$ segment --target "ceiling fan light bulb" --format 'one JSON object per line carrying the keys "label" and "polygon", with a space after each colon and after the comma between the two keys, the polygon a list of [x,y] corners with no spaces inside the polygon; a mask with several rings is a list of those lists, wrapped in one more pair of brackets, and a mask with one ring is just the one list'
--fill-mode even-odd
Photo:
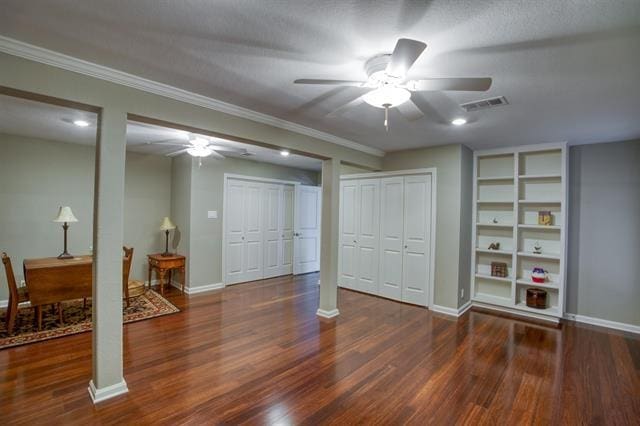
{"label": "ceiling fan light bulb", "polygon": [[207,146],[194,146],[188,149],[187,148],[187,153],[192,156],[195,157],[206,157],[212,154],[213,153],[213,149]]}
{"label": "ceiling fan light bulb", "polygon": [[366,93],[363,98],[366,103],[375,107],[382,108],[386,107],[391,108],[399,105],[409,100],[411,95],[409,91],[402,88],[390,86],[384,86]]}
{"label": "ceiling fan light bulb", "polygon": [[453,120],[452,121],[451,123],[456,126],[461,126],[467,123],[467,120],[463,118],[457,118]]}

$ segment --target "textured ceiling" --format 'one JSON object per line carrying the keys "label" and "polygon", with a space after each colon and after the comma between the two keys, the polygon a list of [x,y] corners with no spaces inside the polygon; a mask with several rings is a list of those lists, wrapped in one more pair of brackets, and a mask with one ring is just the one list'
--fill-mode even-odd
{"label": "textured ceiling", "polygon": [[[85,145],[95,145],[97,116],[87,112],[8,96],[0,95],[0,133]],[[127,150],[144,154],[163,155],[180,149],[179,147],[156,145],[150,145],[149,142],[165,141],[171,139],[183,139],[182,135],[174,129],[134,122],[129,122],[127,128]],[[285,158],[276,150],[240,143],[234,141],[216,140],[216,144],[236,148],[245,149],[253,155],[248,158],[237,153],[223,152],[226,157],[234,157],[298,168],[317,171],[321,171],[321,160],[293,154]],[[78,127],[71,123],[76,120],[85,120],[91,124],[87,127]]]}
{"label": "textured ceiling", "polygon": [[[640,138],[640,0],[504,0],[363,1],[347,0],[305,1],[249,0],[190,1],[3,0],[0,27],[2,35],[292,121],[386,151],[450,143],[464,143],[474,148],[519,144],[564,141],[580,143]],[[414,100],[427,116],[411,123],[392,110],[390,132],[383,131],[381,110],[362,104],[341,117],[326,117],[329,112],[359,95],[363,89],[296,86],[291,83],[295,78],[364,79],[363,62],[372,55],[391,52],[399,36],[425,41],[429,46],[411,70],[411,77],[459,77],[492,76],[495,82],[488,93],[438,92],[414,95]],[[468,114],[469,125],[454,128],[447,122],[463,113],[458,104],[501,94],[507,98],[510,105]]]}

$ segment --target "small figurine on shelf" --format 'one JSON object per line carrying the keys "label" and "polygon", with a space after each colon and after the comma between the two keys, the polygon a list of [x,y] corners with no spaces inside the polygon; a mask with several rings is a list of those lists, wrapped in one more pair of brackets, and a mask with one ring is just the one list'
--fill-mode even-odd
{"label": "small figurine on shelf", "polygon": [[539,211],[538,214],[538,225],[548,226],[552,225],[552,218],[551,211]]}
{"label": "small figurine on shelf", "polygon": [[497,224],[498,222],[498,220],[494,217],[492,220],[493,225],[494,224]]}
{"label": "small figurine on shelf", "polygon": [[531,274],[531,280],[536,283],[545,283],[547,280],[547,271],[540,267],[534,267]]}
{"label": "small figurine on shelf", "polygon": [[493,242],[495,243],[491,243],[488,247],[488,250],[500,250],[500,243],[498,242]]}
{"label": "small figurine on shelf", "polygon": [[537,240],[533,247],[534,249],[533,253],[536,254],[542,254],[542,248]]}

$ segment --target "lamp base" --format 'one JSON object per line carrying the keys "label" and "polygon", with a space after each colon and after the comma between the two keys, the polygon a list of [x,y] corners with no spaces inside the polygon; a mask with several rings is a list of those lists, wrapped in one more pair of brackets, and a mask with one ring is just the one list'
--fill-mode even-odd
{"label": "lamp base", "polygon": [[61,259],[70,259],[74,258],[74,256],[65,251],[65,252],[61,254],[56,258]]}
{"label": "lamp base", "polygon": [[161,256],[166,257],[170,257],[174,255],[174,254],[169,252],[165,252],[161,254]]}

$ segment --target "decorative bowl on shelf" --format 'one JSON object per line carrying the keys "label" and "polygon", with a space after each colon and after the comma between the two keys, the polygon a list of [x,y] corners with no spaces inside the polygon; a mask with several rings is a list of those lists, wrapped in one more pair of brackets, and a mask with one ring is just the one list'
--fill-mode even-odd
{"label": "decorative bowl on shelf", "polygon": [[531,280],[536,283],[545,283],[547,279],[547,272],[542,268],[538,267],[534,267],[531,274]]}

